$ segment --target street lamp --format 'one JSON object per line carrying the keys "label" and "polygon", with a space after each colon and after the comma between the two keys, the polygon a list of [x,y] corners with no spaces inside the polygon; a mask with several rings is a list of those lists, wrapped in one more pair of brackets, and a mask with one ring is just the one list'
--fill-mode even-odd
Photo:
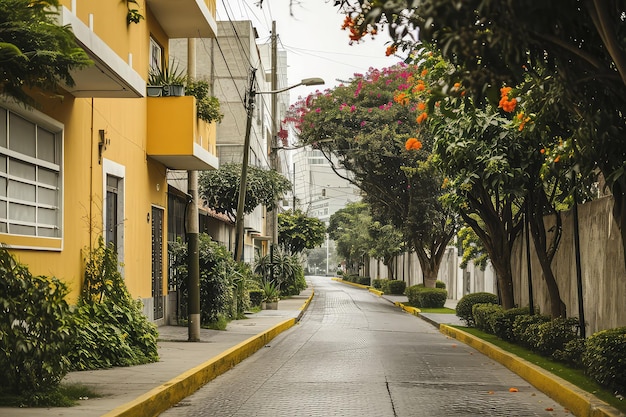
{"label": "street lamp", "polygon": [[234,258],[237,261],[243,261],[244,235],[244,220],[243,215],[245,204],[245,196],[247,185],[247,172],[249,156],[250,140],[250,135],[255,96],[258,94],[277,94],[301,86],[311,86],[324,84],[324,80],[320,78],[307,78],[302,80],[297,84],[280,89],[262,92],[258,92],[254,89],[256,69],[253,68],[248,93],[248,101],[246,129],[244,143],[242,167],[235,224],[236,224],[236,244]]}

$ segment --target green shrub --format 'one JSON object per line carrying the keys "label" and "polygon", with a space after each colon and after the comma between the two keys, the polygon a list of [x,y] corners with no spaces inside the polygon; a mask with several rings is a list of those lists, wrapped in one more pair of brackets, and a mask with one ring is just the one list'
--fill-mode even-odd
{"label": "green shrub", "polygon": [[362,276],[358,277],[358,283],[362,285],[370,286],[371,284],[371,278],[368,276]]}
{"label": "green shrub", "polygon": [[528,315],[530,311],[528,307],[523,307],[521,308],[514,308],[506,310],[502,310],[502,315],[498,315],[498,317],[493,318],[492,328],[495,335],[504,340],[511,341],[515,341],[515,336],[513,332],[513,324],[516,318],[521,315]]}
{"label": "green shrub", "polygon": [[372,287],[378,290],[382,290],[383,286],[385,280],[377,278],[372,280]]}
{"label": "green shrub", "polygon": [[586,349],[586,345],[587,339],[577,338],[566,343],[563,349],[558,349],[551,355],[555,360],[560,361],[578,368],[582,368],[583,364],[582,359],[583,359],[583,355]]}
{"label": "green shrub", "polygon": [[532,350],[536,350],[536,341],[539,336],[539,326],[551,320],[549,316],[537,314],[532,315],[520,315],[516,317],[513,323],[513,335],[515,340],[520,344]]}
{"label": "green shrub", "polygon": [[418,302],[417,307],[424,308],[443,308],[447,299],[447,292],[445,289],[437,288],[422,288],[418,293]]}
{"label": "green shrub", "polygon": [[396,295],[400,295],[404,294],[406,287],[406,282],[398,280],[387,280],[384,292],[387,294]]}
{"label": "green shrub", "polygon": [[500,305],[488,303],[490,304],[473,304],[472,314],[474,321],[474,326],[478,329],[491,334],[495,334],[495,324],[496,320],[504,315],[504,310]]}
{"label": "green shrub", "polygon": [[407,296],[409,303],[413,306],[420,308],[440,308],[444,306],[447,298],[447,292],[445,289],[437,288],[425,288],[422,283],[407,288],[405,291],[405,295]]}
{"label": "green shrub", "polygon": [[74,325],[69,307],[64,298],[68,292],[67,286],[57,279],[32,275],[26,266],[21,264],[4,248],[0,248],[0,367],[2,374],[0,381],[0,390],[22,397],[32,404],[32,398],[38,396],[42,392],[49,392],[57,388],[61,380],[69,370],[70,365],[67,354],[70,349]]}
{"label": "green shrub", "polygon": [[83,286],[78,304],[74,314],[77,334],[69,358],[73,370],[97,369],[115,366],[128,366],[158,361],[157,340],[158,333],[155,325],[149,321],[142,311],[142,303],[132,298],[118,269],[117,255],[112,246],[106,246],[100,237],[97,247],[86,254],[86,262]]}
{"label": "green shrub", "polygon": [[536,351],[543,355],[550,356],[557,350],[563,350],[566,343],[578,337],[578,326],[579,322],[577,318],[573,317],[569,318],[561,318],[559,317],[539,325],[538,334],[535,345],[536,347]]}
{"label": "green shrub", "polygon": [[[233,313],[236,309],[235,304],[235,292],[237,288],[235,281],[238,277],[237,264],[232,258],[232,254],[222,245],[213,241],[209,235],[201,233],[199,237],[200,298],[201,324],[206,325],[218,321],[221,317],[234,318]],[[175,271],[173,285],[177,286],[180,297],[180,312],[182,317],[188,317],[188,283],[187,260],[187,245],[179,241],[169,243],[169,252],[173,259],[172,267]]]}
{"label": "green shrub", "polygon": [[356,283],[359,276],[350,274],[345,274],[342,279],[345,281]]}
{"label": "green shrub", "polygon": [[260,306],[263,300],[263,290],[258,289],[254,289],[249,291],[249,296],[251,305],[256,307]]}
{"label": "green shrub", "polygon": [[342,276],[343,274],[343,270],[337,270],[337,273],[336,271],[337,276]]}
{"label": "green shrub", "polygon": [[498,297],[494,294],[483,292],[478,292],[476,293],[468,294],[461,298],[457,304],[456,309],[456,315],[470,327],[474,326],[474,320],[472,310],[474,304],[498,304]]}
{"label": "green shrub", "polygon": [[407,296],[409,304],[414,305],[412,306],[417,306],[418,300],[418,292],[425,287],[422,286],[424,285],[419,284],[417,285],[410,286],[406,288],[404,294]]}
{"label": "green shrub", "polygon": [[446,289],[446,285],[445,282],[438,280],[435,283],[435,288],[437,288]]}
{"label": "green shrub", "polygon": [[600,384],[623,396],[626,395],[626,327],[605,330],[598,332],[589,337],[586,344],[586,349],[583,355],[583,361],[588,375]]}

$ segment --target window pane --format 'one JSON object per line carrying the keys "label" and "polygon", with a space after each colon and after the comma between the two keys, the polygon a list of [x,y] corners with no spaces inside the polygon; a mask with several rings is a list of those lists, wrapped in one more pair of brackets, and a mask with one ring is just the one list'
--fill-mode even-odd
{"label": "window pane", "polygon": [[0,233],[7,233],[7,224],[3,222],[1,223],[0,224]]}
{"label": "window pane", "polygon": [[43,204],[54,206],[56,207],[58,205],[57,196],[57,191],[41,187],[38,188],[39,194],[38,199],[38,203]]}
{"label": "window pane", "polygon": [[58,176],[59,176],[58,172],[53,171],[42,168],[39,168],[39,172],[38,170],[39,176],[38,181],[41,183],[53,186],[54,188],[58,187]]}
{"label": "window pane", "polygon": [[13,220],[29,222],[35,222],[35,207],[14,203],[9,203],[9,220]]}
{"label": "window pane", "polygon": [[7,157],[4,155],[0,155],[0,172],[6,173],[7,171]]}
{"label": "window pane", "polygon": [[6,201],[0,201],[0,218],[5,219],[6,219],[7,215],[7,205]]}
{"label": "window pane", "polygon": [[27,184],[15,181],[9,181],[8,193],[9,198],[12,198],[32,202],[36,202],[36,189],[35,185]]}
{"label": "window pane", "polygon": [[35,125],[12,113],[9,114],[9,149],[30,156],[35,157],[36,142],[35,131]]}
{"label": "window pane", "polygon": [[9,174],[16,177],[33,181],[37,180],[36,179],[36,170],[35,166],[28,164],[22,162],[14,159],[11,159],[9,163]]}
{"label": "window pane", "polygon": [[57,163],[56,159],[55,138],[54,134],[39,127],[38,126],[37,133],[37,157],[48,162]]}
{"label": "window pane", "polygon": [[56,229],[52,228],[46,228],[38,227],[38,231],[37,235],[39,236],[48,237],[58,237],[58,232]]}
{"label": "window pane", "polygon": [[2,177],[0,177],[0,196],[5,197],[7,196],[7,182],[6,178]]}
{"label": "window pane", "polygon": [[10,228],[11,230],[11,234],[15,234],[24,235],[34,236],[35,234],[35,227],[31,226],[15,225],[12,224]]}
{"label": "window pane", "polygon": [[7,138],[6,121],[6,117],[7,113],[6,109],[2,108],[0,108],[0,146],[5,147],[6,149],[7,143]]}
{"label": "window pane", "polygon": [[57,211],[53,209],[39,208],[38,211],[38,224],[55,225],[56,225],[57,221]]}

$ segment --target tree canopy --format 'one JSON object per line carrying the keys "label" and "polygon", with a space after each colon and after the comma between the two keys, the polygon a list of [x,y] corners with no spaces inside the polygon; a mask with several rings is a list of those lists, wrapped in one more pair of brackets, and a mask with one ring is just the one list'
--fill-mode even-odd
{"label": "tree canopy", "polygon": [[294,104],[287,119],[292,122],[299,131],[299,140],[321,150],[332,165],[334,160],[330,155],[336,155],[341,166],[352,174],[345,178],[364,191],[364,201],[370,205],[373,218],[384,224],[392,224],[403,233],[404,240],[416,251],[428,286],[434,286],[441,260],[447,244],[454,233],[456,224],[452,211],[441,205],[439,198],[443,193],[441,188],[442,178],[431,164],[430,155],[433,143],[432,137],[424,134],[418,137],[418,126],[420,122],[415,113],[422,104],[407,105],[409,93],[419,75],[417,65],[400,64],[390,68],[372,69],[365,74],[357,75],[347,84],[337,87],[332,90],[310,96]]}
{"label": "tree canopy", "polygon": [[58,0],[3,0],[0,5],[0,94],[10,97],[22,103],[35,104],[32,94],[24,90],[36,88],[48,93],[55,93],[60,83],[64,83],[70,86],[74,86],[74,81],[70,73],[72,69],[81,68],[91,64],[84,50],[77,46],[72,30],[66,26],[60,26],[55,22],[59,4]]}
{"label": "tree canopy", "polygon": [[336,253],[345,260],[347,269],[349,273],[357,273],[360,262],[361,263],[371,247],[371,239],[368,232],[368,229],[372,221],[369,212],[369,208],[367,204],[360,202],[346,204],[344,208],[337,211],[330,218],[328,229],[329,237],[336,242]]}
{"label": "tree canopy", "polygon": [[[208,206],[220,213],[228,215],[231,220],[235,221],[237,208],[241,175],[241,164],[222,164],[218,170],[202,172],[198,180],[200,194]],[[248,169],[244,213],[249,215],[258,205],[264,205],[268,211],[274,210],[278,202],[286,192],[291,189],[291,183],[284,176],[273,170],[266,170],[250,165]]]}
{"label": "tree canopy", "polygon": [[441,86],[442,91],[450,90],[457,81],[478,104],[486,99],[494,103],[500,99],[498,91],[502,86],[521,87],[511,99],[526,103],[526,117],[539,122],[541,135],[546,141],[543,148],[556,162],[571,159],[570,165],[588,174],[600,169],[614,197],[614,216],[621,230],[622,240],[626,243],[626,144],[623,140],[626,129],[626,6],[622,0],[576,0],[539,2],[526,0],[512,2],[439,0],[384,2],[373,8],[367,0],[342,0],[337,3],[347,15],[345,25],[350,28],[352,37],[357,39],[386,25],[393,40],[392,50],[402,49],[411,53],[426,44],[439,48],[444,58],[454,64],[455,69]]}
{"label": "tree canopy", "polygon": [[279,245],[283,247],[287,252],[293,255],[303,252],[306,249],[312,249],[324,242],[326,228],[323,222],[317,218],[308,216],[299,209],[294,212],[290,211],[278,214],[278,237]]}

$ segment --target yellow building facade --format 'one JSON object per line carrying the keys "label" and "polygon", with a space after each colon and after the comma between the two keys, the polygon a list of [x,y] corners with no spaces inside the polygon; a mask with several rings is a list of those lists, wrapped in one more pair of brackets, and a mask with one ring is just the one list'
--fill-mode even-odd
{"label": "yellow building facade", "polygon": [[[167,220],[168,186],[166,175],[168,170],[210,170],[218,167],[215,149],[215,127],[196,118],[195,97],[147,97],[146,91],[149,69],[167,64],[169,38],[212,37],[216,36],[215,1],[193,0],[139,0],[135,3],[82,0],[63,0],[59,15],[59,24],[70,26],[79,44],[94,62],[93,66],[73,73],[76,84],[57,94],[38,94],[36,98],[40,105],[37,109],[29,109],[0,98],[0,240],[35,274],[59,277],[69,285],[71,292],[68,301],[73,305],[78,298],[83,279],[85,250],[96,244],[100,236],[116,245],[121,270],[131,295],[143,301],[145,314],[156,323],[164,321],[164,299],[167,293]],[[136,23],[127,21],[132,8],[143,17]]]}

